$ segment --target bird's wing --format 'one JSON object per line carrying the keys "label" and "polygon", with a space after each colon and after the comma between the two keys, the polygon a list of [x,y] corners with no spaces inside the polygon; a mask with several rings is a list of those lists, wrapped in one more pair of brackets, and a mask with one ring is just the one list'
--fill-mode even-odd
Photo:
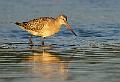
{"label": "bird's wing", "polygon": [[37,31],[43,30],[41,29],[44,28],[46,24],[49,24],[47,23],[54,20],[54,18],[48,17],[42,17],[40,18],[31,20],[27,22],[23,22],[23,25],[26,30]]}

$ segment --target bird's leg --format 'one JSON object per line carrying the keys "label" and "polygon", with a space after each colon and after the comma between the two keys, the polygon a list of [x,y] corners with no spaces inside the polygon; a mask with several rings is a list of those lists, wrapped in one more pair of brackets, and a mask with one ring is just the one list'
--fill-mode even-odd
{"label": "bird's leg", "polygon": [[44,45],[44,41],[45,37],[42,37],[42,47]]}
{"label": "bird's leg", "polygon": [[30,35],[29,39],[30,45],[33,45],[32,39],[32,35]]}

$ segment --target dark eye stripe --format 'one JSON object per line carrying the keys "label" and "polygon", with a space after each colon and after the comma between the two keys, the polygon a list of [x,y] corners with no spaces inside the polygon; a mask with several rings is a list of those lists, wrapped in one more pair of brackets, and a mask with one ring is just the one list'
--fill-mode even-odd
{"label": "dark eye stripe", "polygon": [[62,15],[65,19],[67,22],[67,16],[66,15]]}

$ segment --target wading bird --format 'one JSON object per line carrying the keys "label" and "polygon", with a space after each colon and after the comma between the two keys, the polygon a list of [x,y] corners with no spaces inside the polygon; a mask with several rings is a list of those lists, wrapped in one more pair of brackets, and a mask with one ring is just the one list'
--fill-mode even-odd
{"label": "wading bird", "polygon": [[22,29],[27,31],[32,34],[29,40],[30,40],[31,43],[33,43],[31,39],[32,35],[37,36],[41,36],[43,40],[42,41],[42,45],[44,45],[44,38],[55,34],[55,33],[59,32],[62,25],[65,25],[67,28],[68,29],[76,36],[77,36],[75,32],[73,31],[71,27],[68,23],[67,20],[67,16],[63,14],[56,17],[57,18],[47,17],[42,17],[35,19],[30,20],[27,22],[21,22],[23,23],[16,22],[15,24],[21,27]]}

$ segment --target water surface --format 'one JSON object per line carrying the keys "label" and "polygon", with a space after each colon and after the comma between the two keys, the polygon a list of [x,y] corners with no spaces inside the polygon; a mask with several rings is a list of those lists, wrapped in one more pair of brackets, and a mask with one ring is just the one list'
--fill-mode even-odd
{"label": "water surface", "polygon": [[[0,82],[119,82],[120,80],[120,41],[120,2],[119,0],[50,0],[52,1],[46,0],[10,0],[0,0],[0,29],[1,27],[0,34]],[[63,27],[59,33],[46,39],[45,41],[46,45],[50,45],[52,46],[43,47],[39,46],[40,44],[40,37],[35,36],[32,38],[35,46],[31,47],[28,40],[30,34],[24,31],[15,25],[14,22],[19,21],[19,22],[23,21],[27,21],[30,19],[39,17],[44,16],[51,16],[55,17],[62,12],[69,17],[68,21],[78,36],[76,37],[69,31]]]}

